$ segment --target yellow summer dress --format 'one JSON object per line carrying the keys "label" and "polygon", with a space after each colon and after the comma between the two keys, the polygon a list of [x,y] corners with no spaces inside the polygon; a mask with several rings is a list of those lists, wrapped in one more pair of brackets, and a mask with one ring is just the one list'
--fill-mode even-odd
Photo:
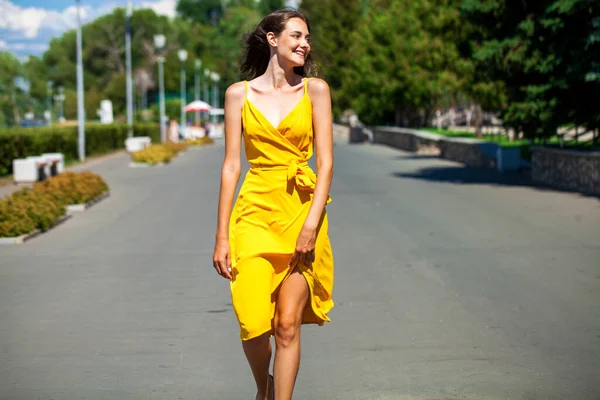
{"label": "yellow summer dress", "polygon": [[[308,164],[313,152],[312,104],[307,93],[308,78],[304,78],[304,96],[293,110],[275,128],[248,99],[248,84],[245,80],[246,96],[242,111],[243,134],[246,157],[250,165],[232,211],[229,228],[232,268],[232,279],[230,285],[233,305],[240,327],[241,340],[248,340],[269,332],[273,334],[272,327],[279,287],[293,270],[294,266],[288,268],[288,262],[294,252],[298,236],[309,211],[317,177]],[[315,260],[310,269],[300,263],[296,265],[306,279],[310,292],[309,303],[304,311],[302,323],[323,325],[330,318],[325,314],[333,308],[332,296],[334,267],[332,251],[328,235],[328,219],[324,210],[317,234],[315,250]]]}

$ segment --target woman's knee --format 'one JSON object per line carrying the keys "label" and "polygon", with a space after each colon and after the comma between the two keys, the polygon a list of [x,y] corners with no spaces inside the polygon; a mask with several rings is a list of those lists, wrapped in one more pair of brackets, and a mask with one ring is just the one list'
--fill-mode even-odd
{"label": "woman's knee", "polygon": [[274,328],[275,338],[278,345],[286,347],[298,339],[300,331],[301,322],[296,316],[289,314],[285,314],[283,315],[278,315],[275,320],[275,324]]}

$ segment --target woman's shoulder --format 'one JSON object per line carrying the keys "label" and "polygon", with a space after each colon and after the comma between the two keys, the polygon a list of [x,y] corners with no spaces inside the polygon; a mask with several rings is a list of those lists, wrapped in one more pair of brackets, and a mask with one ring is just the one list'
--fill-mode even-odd
{"label": "woman's shoulder", "polygon": [[329,86],[325,80],[320,78],[313,77],[305,79],[308,79],[308,85],[307,83],[309,95],[313,95],[317,96],[329,93]]}
{"label": "woman's shoulder", "polygon": [[237,82],[232,84],[226,89],[225,96],[234,99],[240,99],[245,97],[246,93],[246,89],[245,82],[243,81],[239,81]]}

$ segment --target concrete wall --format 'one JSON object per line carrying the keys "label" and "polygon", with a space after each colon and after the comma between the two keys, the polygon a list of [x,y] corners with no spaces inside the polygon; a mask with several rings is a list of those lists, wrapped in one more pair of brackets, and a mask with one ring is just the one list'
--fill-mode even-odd
{"label": "concrete wall", "polygon": [[439,154],[439,149],[438,142],[442,136],[435,134],[406,128],[392,127],[376,127],[372,129],[373,133],[374,143],[383,144],[400,149],[413,152],[430,154],[432,153]]}
{"label": "concrete wall", "polygon": [[538,147],[533,149],[532,156],[532,178],[534,182],[567,190],[575,191],[593,195],[600,196],[600,152],[585,152],[571,151]]}

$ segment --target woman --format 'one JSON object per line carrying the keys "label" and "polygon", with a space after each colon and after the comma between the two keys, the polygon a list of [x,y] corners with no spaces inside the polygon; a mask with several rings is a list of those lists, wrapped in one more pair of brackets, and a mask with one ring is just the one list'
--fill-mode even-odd
{"label": "woman", "polygon": [[[325,81],[307,76],[316,68],[310,56],[309,21],[300,12],[281,10],[268,15],[247,38],[242,73],[250,80],[236,83],[228,88],[225,95],[225,158],[223,164],[213,265],[219,274],[230,281],[232,301],[240,327],[242,345],[257,386],[256,400],[274,399],[283,400],[291,399],[299,366],[301,324],[314,323],[320,325],[330,320],[326,314],[334,306],[331,297],[333,285],[333,258],[328,235],[328,221],[324,206],[330,201],[329,193],[333,172],[333,150],[331,104],[329,89]],[[234,195],[240,174],[240,151],[242,134],[250,167],[230,216]],[[270,335],[275,337],[276,350],[273,376],[268,376],[271,353]],[[312,157],[314,144],[317,149],[317,177],[306,161]]]}

